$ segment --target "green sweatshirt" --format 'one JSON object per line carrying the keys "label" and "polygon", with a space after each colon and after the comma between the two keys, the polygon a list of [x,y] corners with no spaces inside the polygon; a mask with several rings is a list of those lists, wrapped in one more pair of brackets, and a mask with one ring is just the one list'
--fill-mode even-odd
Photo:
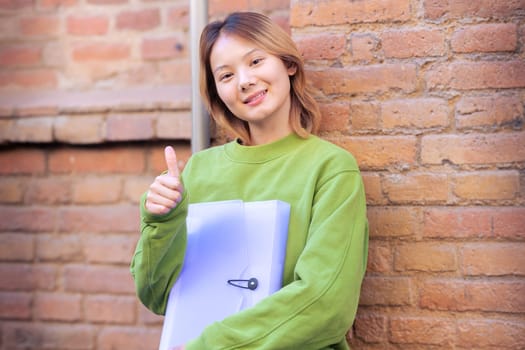
{"label": "green sweatshirt", "polygon": [[162,315],[165,311],[168,295],[180,271],[184,256],[186,237],[185,219],[189,203],[241,199],[245,201],[281,200],[291,204],[290,220],[282,288],[253,307],[242,311],[206,328],[198,338],[186,344],[186,350],[253,349],[296,349],[300,350],[347,349],[345,334],[353,322],[358,305],[361,283],[365,273],[368,247],[368,229],[364,188],[355,159],[346,151],[315,136],[303,139],[293,134],[270,144],[249,147],[233,142],[196,153],[190,159],[181,175],[185,190],[181,204],[164,216],[149,214],[144,208],[145,195],[141,203],[141,234],[131,266],[139,298],[149,309]]}

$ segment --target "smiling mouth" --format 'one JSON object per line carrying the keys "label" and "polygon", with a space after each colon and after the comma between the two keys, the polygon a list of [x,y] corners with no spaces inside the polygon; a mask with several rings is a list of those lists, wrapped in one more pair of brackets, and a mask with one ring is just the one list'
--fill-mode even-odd
{"label": "smiling mouth", "polygon": [[256,104],[260,101],[261,101],[264,96],[266,95],[267,91],[268,90],[263,90],[259,92],[250,96],[243,101],[244,104]]}

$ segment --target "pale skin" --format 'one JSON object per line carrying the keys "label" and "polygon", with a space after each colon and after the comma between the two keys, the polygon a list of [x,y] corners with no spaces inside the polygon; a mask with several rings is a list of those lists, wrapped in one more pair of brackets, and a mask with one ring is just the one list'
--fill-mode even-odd
{"label": "pale skin", "polygon": [[[296,73],[295,67],[286,67],[280,58],[273,55],[245,40],[234,35],[227,35],[221,34],[217,40],[211,53],[210,62],[213,71],[215,82],[220,98],[235,115],[248,123],[252,140],[250,145],[258,145],[275,141],[291,133],[293,128],[289,125],[290,105],[290,84],[289,77]],[[163,151],[168,172],[156,177],[154,181],[150,186],[147,195],[145,205],[147,211],[152,214],[161,215],[169,213],[182,199],[184,189],[180,179],[180,173],[177,163],[177,157],[173,148],[169,146]],[[186,346],[182,345],[170,350],[184,350]]]}

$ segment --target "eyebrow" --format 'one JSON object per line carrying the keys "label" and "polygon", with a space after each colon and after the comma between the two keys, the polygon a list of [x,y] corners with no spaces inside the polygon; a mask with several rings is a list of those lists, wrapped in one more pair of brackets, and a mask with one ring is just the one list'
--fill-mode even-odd
{"label": "eyebrow", "polygon": [[[260,51],[264,51],[258,48],[254,48],[250,50],[242,56],[243,59],[249,56],[255,52]],[[217,72],[218,71],[228,66],[229,65],[222,65],[217,67],[213,70],[213,74],[214,76]]]}

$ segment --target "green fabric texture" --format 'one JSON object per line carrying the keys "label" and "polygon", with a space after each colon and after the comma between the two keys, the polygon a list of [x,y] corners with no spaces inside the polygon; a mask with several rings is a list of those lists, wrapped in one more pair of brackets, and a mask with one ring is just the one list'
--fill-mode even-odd
{"label": "green fabric texture", "polygon": [[242,199],[246,201],[281,200],[291,204],[290,221],[282,289],[252,307],[211,325],[204,330],[200,337],[186,344],[186,350],[251,349],[313,349],[348,349],[344,335],[353,322],[357,310],[362,280],[366,269],[368,245],[368,228],[364,187],[356,161],[350,153],[313,135],[304,140],[293,133],[281,140],[261,146],[243,146],[235,141],[193,154],[181,175],[185,190],[182,202],[168,214],[161,216],[149,215],[144,208],[144,196],[141,203],[141,235],[131,265],[131,271],[135,281],[138,295],[144,305],[160,315],[164,313],[169,292],[181,269],[186,238],[185,217],[189,203]]}

